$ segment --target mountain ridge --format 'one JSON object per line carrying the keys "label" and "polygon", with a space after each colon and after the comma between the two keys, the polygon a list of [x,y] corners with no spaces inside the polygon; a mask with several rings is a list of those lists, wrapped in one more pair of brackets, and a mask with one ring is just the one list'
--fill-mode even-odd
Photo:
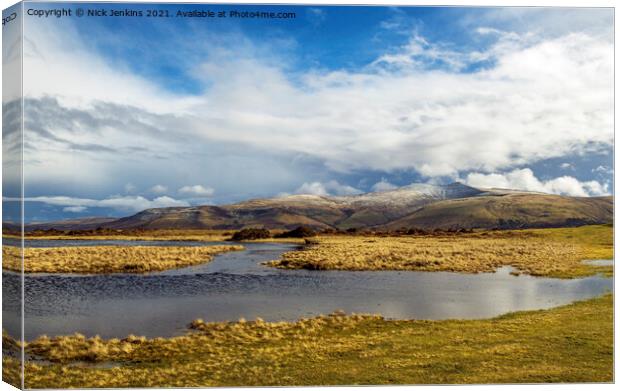
{"label": "mountain ridge", "polygon": [[[484,228],[517,228],[554,227],[610,223],[613,219],[613,197],[574,197],[505,189],[479,189],[456,182],[448,185],[414,184],[391,190],[346,196],[331,196],[304,194],[270,198],[258,198],[226,205],[211,205],[146,209],[133,215],[109,221],[101,221],[98,227],[112,229],[235,229],[248,228],[291,229],[301,225],[317,229],[364,229],[391,230],[405,228],[435,229]],[[62,227],[66,229],[69,224],[60,222],[38,224],[31,229],[40,229]],[[92,218],[87,228],[75,223],[72,229],[93,229]]]}

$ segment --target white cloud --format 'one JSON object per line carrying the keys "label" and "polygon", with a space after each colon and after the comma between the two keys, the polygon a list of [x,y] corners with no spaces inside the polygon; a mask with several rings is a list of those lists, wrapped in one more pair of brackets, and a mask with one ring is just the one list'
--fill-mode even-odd
{"label": "white cloud", "polygon": [[574,166],[573,168],[572,164],[565,162],[560,165],[560,168],[567,170],[565,169],[570,169],[574,170]]}
{"label": "white cloud", "polygon": [[[91,42],[83,42],[78,31],[70,24],[59,24],[54,21],[41,20],[31,24],[24,30],[24,50],[23,73],[31,76],[24,79],[23,90],[24,95],[30,97],[56,96],[61,98],[64,104],[82,108],[91,107],[94,101],[111,102],[143,108],[156,113],[179,113],[192,104],[193,98],[172,94],[159,87],[145,78],[132,73],[122,66],[114,66],[91,50]],[[89,99],[84,99],[86,93]]]}
{"label": "white cloud", "polygon": [[297,194],[307,194],[323,196],[328,196],[329,194],[327,190],[323,184],[319,182],[314,182],[310,183],[305,183],[298,188],[295,192]]}
{"label": "white cloud", "polygon": [[[29,145],[36,149],[28,154],[29,181],[56,184],[72,183],[77,179],[86,186],[116,181],[120,173],[140,175],[136,161],[149,165],[149,172],[159,172],[199,154],[173,157],[172,151],[199,150],[226,143],[239,149],[248,146],[279,156],[303,156],[325,164],[327,169],[346,173],[357,170],[386,171],[413,170],[427,177],[457,176],[464,172],[477,171],[491,175],[542,160],[613,147],[613,42],[591,30],[556,33],[552,38],[533,32],[505,32],[493,27],[479,28],[477,32],[497,42],[486,50],[471,51],[439,42],[432,42],[415,32],[404,47],[386,50],[373,64],[353,70],[327,71],[320,68],[290,72],[289,62],[259,56],[245,45],[242,50],[216,48],[208,50],[208,60],[188,68],[206,87],[202,95],[169,94],[153,82],[130,72],[128,67],[113,66],[88,48],[97,46],[81,42],[78,34],[55,23],[38,24],[28,31],[24,71],[31,75],[23,91],[34,103],[48,97],[57,98],[59,105],[39,108],[55,118],[66,110],[71,128],[58,121],[40,121],[46,131],[52,131],[56,141],[39,137],[30,129]],[[339,193],[323,184],[307,183],[310,192]],[[479,61],[489,61],[486,67],[469,72],[459,72]],[[211,196],[210,188],[195,194],[190,185],[184,195]],[[67,154],[66,140],[71,140],[81,152]],[[107,160],[92,159],[95,150],[104,155],[118,154]],[[142,155],[144,149],[156,151],[158,156]],[[187,179],[188,183],[205,179]]]}
{"label": "white cloud", "polygon": [[507,173],[502,174],[494,173],[489,174],[479,173],[471,173],[466,176],[465,183],[471,186],[481,188],[499,188],[541,192],[548,193],[575,196],[600,196],[609,194],[608,184],[602,184],[596,181],[580,181],[573,177],[568,176],[564,176],[544,181],[539,180],[529,168],[524,169],[517,169]]}
{"label": "white cloud", "polygon": [[360,194],[362,193],[362,191],[351,186],[347,185],[343,185],[332,179],[331,181],[323,183],[319,182],[303,183],[295,192],[295,194],[307,194],[325,196],[331,195],[344,196]]}
{"label": "white cloud", "polygon": [[162,194],[167,192],[168,190],[169,189],[165,186],[160,184],[157,184],[150,188],[150,190],[151,192],[157,194]]}
{"label": "white cloud", "polygon": [[375,183],[371,188],[372,192],[377,192],[393,190],[398,188],[399,187],[391,183],[384,178],[382,178],[379,182]]}
{"label": "white cloud", "polygon": [[609,148],[613,142],[613,47],[611,43],[586,34],[579,33],[530,43],[530,38],[502,40],[487,53],[477,54],[480,59],[492,59],[495,66],[472,73],[461,73],[420,68],[416,62],[440,60],[459,68],[458,62],[471,63],[471,54],[447,52],[422,43],[390,55],[403,57],[399,69],[377,66],[355,72],[340,71],[328,72],[310,71],[301,78],[301,87],[289,80],[284,70],[254,59],[216,60],[203,64],[202,70],[214,86],[209,92],[208,119],[193,126],[198,137],[247,143],[272,150],[306,154],[325,161],[329,169],[345,172],[364,169],[383,171],[413,169],[426,176],[446,176],[470,170],[494,171],[598,148]]}
{"label": "white cloud", "polygon": [[[180,200],[176,200],[167,196],[158,197],[151,200],[145,198],[141,196],[115,196],[100,200],[84,198],[79,198],[63,196],[41,196],[37,197],[25,197],[24,202],[41,202],[49,205],[64,206],[74,209],[66,211],[74,212],[81,211],[77,208],[88,208],[92,207],[109,208],[121,211],[139,212],[146,209],[153,208],[172,207],[189,206],[188,202]],[[18,199],[4,198],[8,201],[13,201]]]}
{"label": "white cloud", "polygon": [[200,185],[191,185],[193,186],[187,185],[189,186],[184,186],[178,189],[179,193],[184,195],[200,197],[208,197],[212,196],[215,192],[213,188],[207,187]]}
{"label": "white cloud", "polygon": [[408,43],[402,47],[396,53],[382,55],[371,64],[374,65],[386,65],[392,67],[407,67],[423,68],[431,65],[436,66],[440,63],[454,70],[459,70],[467,65],[466,58],[460,53],[440,45],[431,43],[417,33],[413,33],[410,38]]}
{"label": "white cloud", "polygon": [[70,206],[62,209],[63,211],[64,212],[79,213],[84,211],[87,210],[87,207],[83,206]]}
{"label": "white cloud", "polygon": [[603,174],[607,174],[608,175],[613,174],[614,171],[612,167],[600,165],[597,168],[593,169],[592,170],[593,173]]}
{"label": "white cloud", "polygon": [[499,28],[520,32],[532,32],[554,37],[577,31],[582,31],[594,34],[607,36],[609,39],[613,39],[613,22],[614,14],[607,8],[562,7],[550,7],[546,8],[536,7],[490,7],[482,11],[478,9],[463,18],[459,21],[462,25],[467,26],[492,25]]}
{"label": "white cloud", "polygon": [[352,186],[341,184],[334,180],[333,180],[325,183],[325,187],[330,193],[334,195],[343,196],[356,195],[364,192]]}

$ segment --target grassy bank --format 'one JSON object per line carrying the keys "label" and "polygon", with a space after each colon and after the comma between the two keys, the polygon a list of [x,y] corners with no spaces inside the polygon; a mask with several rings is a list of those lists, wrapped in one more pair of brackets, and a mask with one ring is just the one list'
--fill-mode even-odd
{"label": "grassy bank", "polygon": [[504,265],[511,265],[523,272],[538,276],[575,277],[601,272],[611,274],[611,267],[585,265],[581,261],[587,259],[608,259],[613,257],[613,228],[609,226],[586,226],[574,228],[498,231],[489,231],[465,234],[438,236],[322,236],[315,239],[316,244],[299,251],[285,253],[280,260],[269,262],[271,266],[288,269],[339,270],[403,270],[464,272],[468,273],[491,272]]}
{"label": "grassy bank", "polygon": [[[243,246],[237,245],[223,245],[206,247],[124,246],[60,247],[48,248],[24,248],[24,269],[26,273],[115,273],[119,272],[132,273],[140,273],[185,267],[209,262],[214,255],[226,252],[243,250]],[[3,246],[3,269],[21,271],[21,265],[18,247]]]}
{"label": "grassy bank", "polygon": [[[52,338],[42,337],[27,344],[27,352],[52,362],[52,364],[26,364],[26,388],[99,387],[150,387],[284,385],[470,383],[567,382],[611,382],[613,367],[613,336],[612,295],[601,297],[549,310],[520,312],[485,320],[411,321],[387,321],[378,316],[326,316],[289,323],[269,323],[261,321],[222,323],[193,322],[194,333],[179,337],[147,339],[131,336],[122,340],[114,339],[86,338],[80,335]],[[12,363],[8,360],[4,370],[10,371]]]}

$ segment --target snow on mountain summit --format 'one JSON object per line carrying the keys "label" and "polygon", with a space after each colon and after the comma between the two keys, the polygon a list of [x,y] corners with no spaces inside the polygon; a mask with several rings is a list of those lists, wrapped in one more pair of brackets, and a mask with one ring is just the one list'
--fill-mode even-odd
{"label": "snow on mountain summit", "polygon": [[442,200],[468,197],[480,194],[483,191],[458,183],[454,183],[447,185],[439,185],[416,183],[391,190],[379,192],[368,193],[352,196],[330,197],[335,200],[355,205],[366,204],[397,204],[406,205],[419,202],[425,200]]}
{"label": "snow on mountain summit", "polygon": [[468,197],[482,194],[483,191],[458,183],[454,183],[446,185],[438,185],[417,183],[391,190],[347,196],[333,196],[306,194],[290,195],[268,199],[258,199],[246,201],[235,205],[245,207],[249,205],[259,206],[286,205],[324,206],[343,207],[386,207],[395,208],[426,204],[435,201]]}

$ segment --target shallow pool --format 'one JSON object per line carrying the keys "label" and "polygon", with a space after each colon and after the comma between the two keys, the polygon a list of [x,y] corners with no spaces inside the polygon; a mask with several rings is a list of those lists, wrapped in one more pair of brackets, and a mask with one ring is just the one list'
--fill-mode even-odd
{"label": "shallow pool", "polygon": [[[373,271],[336,271],[280,270],[263,266],[261,262],[278,259],[283,252],[295,250],[297,245],[274,243],[245,243],[246,250],[219,255],[209,264],[150,274],[70,275],[25,275],[25,337],[29,340],[42,334],[55,335],[79,332],[89,336],[98,334],[104,337],[123,337],[131,333],[150,337],[176,335],[184,332],[187,323],[196,318],[214,321],[261,318],[268,320],[293,320],[339,310],[361,313],[379,313],[388,318],[407,319],[486,318],[513,311],[548,308],[599,295],[612,289],[612,279],[599,276],[576,279],[558,279],[510,275],[511,267],[504,267],[493,273],[467,274],[444,272]],[[223,243],[140,241],[99,241],[85,240],[42,241],[27,241],[26,245],[46,246],[93,245],[215,245]],[[4,285],[3,311],[15,311],[20,302],[10,299],[18,296],[19,274],[3,271]],[[20,325],[11,317],[6,317],[5,328],[16,336]]]}

